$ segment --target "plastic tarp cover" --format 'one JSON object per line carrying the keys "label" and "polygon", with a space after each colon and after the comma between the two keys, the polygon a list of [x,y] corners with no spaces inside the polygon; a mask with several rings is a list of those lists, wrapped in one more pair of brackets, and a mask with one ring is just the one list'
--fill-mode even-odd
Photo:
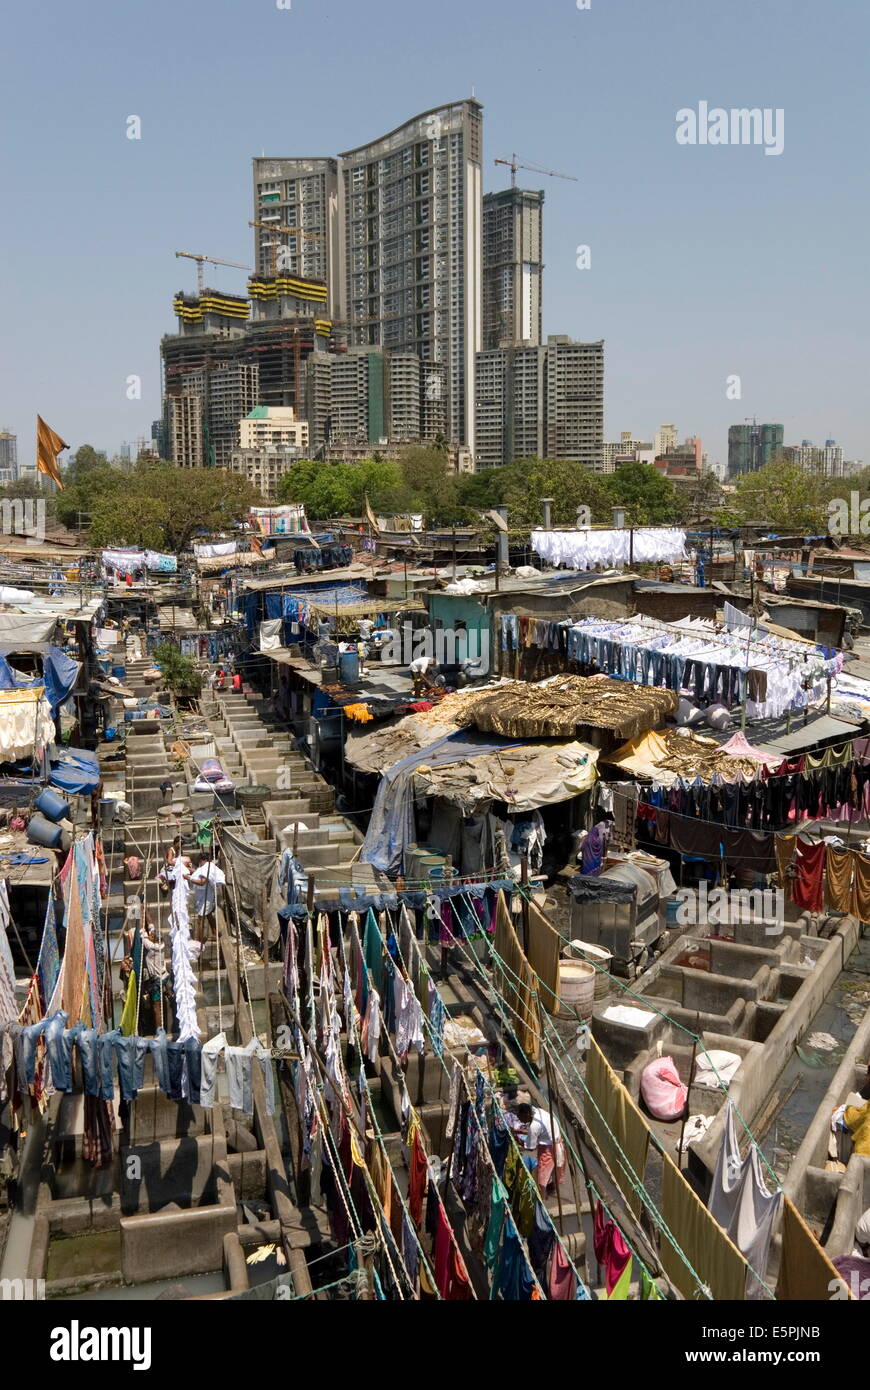
{"label": "plastic tarp cover", "polygon": [[458,804],[467,816],[482,803],[495,800],[508,802],[513,811],[523,812],[570,799],[589,789],[595,783],[598,750],[586,744],[560,742],[550,745],[515,746],[507,754],[502,747],[497,752],[477,754],[464,766],[453,763],[433,769],[431,773],[417,772],[417,786],[422,785],[427,794],[440,796]]}
{"label": "plastic tarp cover", "polygon": [[59,648],[51,646],[43,659],[43,678],[46,696],[54,714],[62,703],[63,704],[75,687],[80,669],[80,663],[71,658]]}
{"label": "plastic tarp cover", "polygon": [[577,874],[568,881],[568,888],[573,899],[578,902],[615,903],[631,903],[635,896],[635,888],[630,884],[618,882],[597,876],[589,876]]}
{"label": "plastic tarp cover", "polygon": [[575,875],[569,882],[568,887],[575,900],[624,903],[633,901],[636,897],[638,902],[643,903],[651,897],[658,897],[658,888],[652,876],[645,871],[631,864],[618,864],[597,876]]}
{"label": "plastic tarp cover", "polygon": [[52,764],[49,778],[50,784],[67,793],[91,793],[100,786],[101,775],[97,758],[85,750],[64,750]]}
{"label": "plastic tarp cover", "polygon": [[361,860],[388,874],[398,874],[402,871],[405,847],[415,841],[414,808],[414,775],[421,766],[435,768],[485,754],[508,749],[519,745],[463,732],[449,735],[421,750],[416,751],[392,766],[380,781],[368,829],[360,856]]}
{"label": "plastic tarp cover", "polygon": [[4,643],[19,642],[24,646],[48,642],[54,633],[58,618],[54,615],[39,617],[13,613],[0,613],[0,640]]}

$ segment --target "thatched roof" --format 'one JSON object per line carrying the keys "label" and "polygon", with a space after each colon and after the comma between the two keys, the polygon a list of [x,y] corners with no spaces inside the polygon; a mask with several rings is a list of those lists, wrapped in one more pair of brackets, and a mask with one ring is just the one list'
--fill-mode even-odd
{"label": "thatched roof", "polygon": [[476,692],[465,692],[461,711],[450,711],[460,725],[515,738],[575,738],[586,728],[598,728],[627,739],[663,724],[666,717],[676,710],[678,698],[674,692],[604,677],[581,677],[565,675],[542,683],[508,682]]}

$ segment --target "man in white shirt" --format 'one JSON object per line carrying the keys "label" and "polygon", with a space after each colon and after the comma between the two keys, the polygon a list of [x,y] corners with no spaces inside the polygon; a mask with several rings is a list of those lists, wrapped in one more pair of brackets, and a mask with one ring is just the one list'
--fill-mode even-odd
{"label": "man in white shirt", "polygon": [[565,1151],[558,1122],[553,1116],[552,1125],[548,1111],[525,1104],[519,1104],[516,1111],[517,1118],[526,1129],[523,1146],[527,1153],[537,1158],[536,1178],[541,1194],[545,1193],[555,1174],[557,1184],[563,1179],[565,1168]]}
{"label": "man in white shirt", "polygon": [[[197,933],[200,939],[207,940],[216,930],[216,888],[226,884],[226,878],[220,867],[216,864],[208,853],[203,853],[197,868],[190,877],[190,884],[194,887],[195,903],[195,912],[199,925]],[[204,924],[208,925],[209,937],[201,936]]]}

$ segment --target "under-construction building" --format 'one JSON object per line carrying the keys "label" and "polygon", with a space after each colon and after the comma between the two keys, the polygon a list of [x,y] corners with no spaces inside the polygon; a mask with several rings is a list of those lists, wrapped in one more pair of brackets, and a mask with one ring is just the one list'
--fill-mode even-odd
{"label": "under-construction building", "polygon": [[483,350],[495,349],[507,343],[539,346],[542,340],[542,214],[544,192],[510,188],[483,196]]}
{"label": "under-construction building", "polygon": [[211,466],[229,468],[232,452],[237,447],[239,422],[256,405],[293,407],[298,417],[305,417],[305,362],[310,353],[330,348],[331,321],[326,315],[327,293],[324,283],[284,274],[276,276],[253,276],[249,282],[250,299],[204,290],[201,296],[177,295],[174,302],[180,332],[164,337],[161,346],[166,424],[172,462],[182,467]]}

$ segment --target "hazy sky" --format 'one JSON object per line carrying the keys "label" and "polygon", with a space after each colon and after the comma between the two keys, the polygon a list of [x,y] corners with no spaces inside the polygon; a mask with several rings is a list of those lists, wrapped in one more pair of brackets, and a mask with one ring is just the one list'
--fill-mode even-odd
{"label": "hazy sky", "polygon": [[[172,255],[180,248],[252,264],[251,156],[333,154],[381,135],[422,110],[472,93],[484,104],[485,191],[505,186],[510,174],[492,160],[516,149],[526,161],[578,176],[578,183],[524,176],[528,187],[545,187],[545,332],[605,341],[605,439],[627,428],[648,439],[663,421],[700,436],[712,462],[726,457],[727,426],[750,416],[784,422],[786,442],[836,437],[850,457],[870,458],[867,399],[868,293],[868,7],[865,0],[595,0],[584,11],[572,0],[293,0],[289,10],[269,0],[41,0],[5,8],[0,252],[4,271],[0,422],[19,433],[19,460],[31,464],[36,411],[74,446],[86,441],[115,453],[122,440],[148,434],[160,406],[159,339],[174,327],[172,293],[195,288],[195,266]],[[702,103],[723,108],[758,107],[784,110],[784,152],[767,156],[761,146],[678,145],[676,112]],[[209,283],[242,293],[244,272],[209,268]],[[142,400],[128,400],[126,381],[134,373],[142,378]],[[726,399],[726,378],[740,375],[742,399]],[[140,116],[142,139],[127,139],[129,115]],[[576,250],[591,247],[591,269],[577,270]]]}

